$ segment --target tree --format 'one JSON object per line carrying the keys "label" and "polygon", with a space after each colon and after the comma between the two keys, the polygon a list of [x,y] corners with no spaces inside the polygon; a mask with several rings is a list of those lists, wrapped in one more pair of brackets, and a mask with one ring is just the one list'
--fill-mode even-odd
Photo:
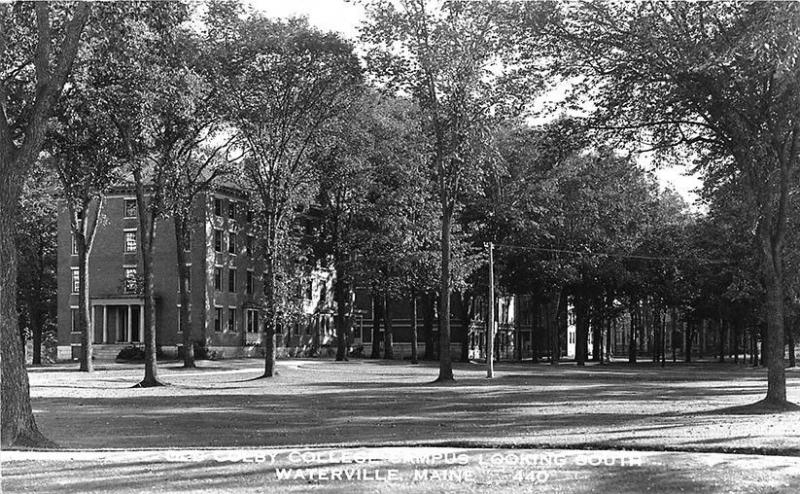
{"label": "tree", "polygon": [[[354,220],[353,243],[357,246],[355,274],[364,285],[371,287],[386,329],[383,342],[385,358],[393,358],[391,303],[408,300],[413,313],[418,295],[435,286],[432,276],[436,267],[436,211],[432,185],[427,171],[422,139],[419,131],[417,110],[411,101],[401,98],[384,96],[376,99],[368,129],[371,145],[366,156],[370,166],[369,180],[363,180],[362,204]],[[376,333],[373,337],[373,357],[379,357],[380,342],[375,340]],[[415,338],[412,334],[412,361],[416,358]],[[414,318],[411,330],[415,328]]]}
{"label": "tree", "polygon": [[57,254],[56,223],[57,213],[54,198],[56,185],[44,166],[37,166],[24,187],[19,206],[16,228],[19,261],[18,278],[18,296],[17,300],[20,317],[20,329],[31,335],[33,342],[32,364],[39,366],[42,362],[42,337],[45,330],[55,327],[57,295],[56,270],[57,264]]}
{"label": "tree", "polygon": [[326,139],[326,145],[315,150],[312,157],[318,178],[319,192],[312,213],[319,218],[318,230],[314,237],[314,257],[320,260],[323,265],[332,265],[336,272],[334,284],[334,298],[337,309],[335,320],[337,339],[336,361],[347,360],[347,342],[352,326],[352,315],[355,280],[358,274],[358,263],[365,246],[359,240],[359,224],[368,203],[368,195],[377,174],[374,158],[382,144],[382,137],[375,134],[381,123],[386,103],[376,94],[365,92],[358,107],[337,119]]}
{"label": "tree", "polygon": [[228,117],[239,135],[239,143],[245,153],[242,163],[243,176],[250,187],[255,204],[265,265],[263,280],[265,288],[264,346],[265,352],[265,377],[273,377],[275,361],[275,332],[278,313],[279,268],[283,263],[284,247],[290,243],[291,226],[296,213],[305,207],[316,177],[311,156],[314,149],[325,146],[325,138],[331,124],[357,101],[361,86],[361,71],[352,46],[334,34],[321,32],[310,27],[305,20],[271,21],[256,14],[244,20],[225,15],[216,23],[234,23],[235,29],[217,44],[216,60],[227,67],[225,86]]}
{"label": "tree", "polygon": [[192,222],[196,220],[193,209],[198,198],[225,177],[233,173],[230,144],[237,136],[227,127],[220,102],[222,98],[218,86],[220,79],[219,68],[210,60],[203,39],[187,31],[180,31],[168,64],[177,71],[172,91],[157,108],[157,113],[152,117],[159,122],[155,130],[154,147],[153,151],[164,171],[164,213],[172,216],[175,235],[177,269],[179,280],[180,316],[180,330],[183,336],[183,352],[184,368],[194,368],[194,340],[190,320],[191,309],[189,260],[186,255],[191,249]]}
{"label": "tree", "polygon": [[[0,336],[2,340],[2,410],[0,440],[2,446],[41,446],[49,443],[37,429],[30,405],[29,387],[17,325],[16,295],[17,289],[17,252],[13,233],[18,204],[25,180],[29,176],[43,145],[48,122],[60,96],[78,50],[81,35],[91,7],[81,1],[72,8],[58,9],[47,3],[21,3],[0,5],[0,40],[3,80],[0,86],[0,103],[2,110],[0,121],[0,267]],[[55,28],[52,22],[54,16],[58,18]]]}
{"label": "tree", "polygon": [[591,89],[598,112],[595,124],[621,136],[634,136],[665,158],[681,147],[695,149],[697,165],[706,172],[705,181],[712,186],[717,177],[736,175],[751,209],[759,215],[753,228],[767,292],[767,345],[768,383],[765,404],[779,408],[787,405],[784,366],[784,250],[791,191],[800,169],[800,37],[800,6],[791,3],[722,3],[718,4],[604,3],[565,6],[564,22],[554,32],[553,43],[565,49],[553,52],[553,69],[567,77],[582,76],[575,93]]}
{"label": "tree", "polygon": [[166,184],[176,164],[171,147],[179,141],[172,133],[180,112],[192,105],[191,97],[197,78],[180,63],[181,24],[188,19],[188,6],[177,3],[143,3],[110,4],[108,20],[113,36],[106,36],[96,47],[88,70],[89,84],[95,89],[98,105],[108,114],[119,142],[116,154],[123,165],[135,190],[138,224],[139,255],[143,271],[145,370],[144,379],[136,386],[147,387],[163,385],[158,379],[153,252],[158,222],[168,211]]}
{"label": "tree", "polygon": [[180,327],[183,337],[183,359],[185,368],[195,368],[194,346],[195,342],[189,322],[191,313],[190,274],[187,256],[191,247],[191,232],[196,218],[193,214],[193,207],[198,197],[202,197],[203,193],[212,189],[219,179],[229,173],[227,158],[220,158],[219,153],[224,145],[201,148],[182,148],[174,159],[173,166],[169,167],[170,172],[166,180],[166,188],[169,192],[166,209],[172,217],[175,234],[177,268],[179,283],[180,316],[179,314]]}
{"label": "tree", "polygon": [[[113,153],[116,138],[111,131],[111,122],[93,103],[95,96],[92,89],[81,76],[83,61],[79,61],[74,74],[70,79],[70,88],[62,99],[57,119],[50,130],[46,147],[49,154],[47,161],[58,177],[63,200],[68,212],[71,233],[78,260],[79,285],[78,294],[79,329],[81,333],[80,371],[93,372],[93,349],[94,328],[89,297],[90,290],[89,261],[97,228],[102,217],[105,191],[119,178],[117,174],[119,163]],[[92,45],[93,38],[86,45]],[[92,49],[84,45],[85,50]]]}
{"label": "tree", "polygon": [[514,63],[519,58],[514,41],[517,31],[509,28],[512,22],[522,18],[532,19],[524,6],[494,2],[435,2],[424,0],[399,1],[399,8],[392,1],[376,0],[367,4],[368,23],[362,28],[361,38],[370,48],[366,56],[368,67],[389,90],[396,90],[413,97],[420,109],[420,119],[426,139],[431,177],[435,179],[441,215],[440,318],[440,361],[438,381],[453,381],[450,347],[451,239],[453,218],[466,185],[480,169],[479,164],[488,157],[486,143],[489,130],[500,115],[515,114],[537,84],[529,79],[527,84],[517,84],[522,78]]}

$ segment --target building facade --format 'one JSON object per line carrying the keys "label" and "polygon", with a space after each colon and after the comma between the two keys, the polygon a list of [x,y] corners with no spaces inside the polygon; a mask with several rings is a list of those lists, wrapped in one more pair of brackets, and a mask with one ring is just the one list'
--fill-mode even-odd
{"label": "building facade", "polygon": [[[192,209],[190,248],[186,256],[190,277],[190,328],[193,340],[221,356],[246,355],[260,352],[262,333],[260,310],[263,300],[263,264],[257,256],[253,220],[245,195],[234,187],[219,187],[213,191],[198,196]],[[89,292],[94,331],[95,357],[112,359],[123,347],[142,345],[144,329],[144,303],[139,280],[142,273],[136,202],[133,187],[119,186],[110,191],[104,199],[92,251],[89,256]],[[156,343],[165,354],[179,354],[183,343],[183,336],[179,329],[180,303],[175,230],[172,218],[164,218],[157,222],[154,245],[154,283],[156,299]],[[74,359],[80,354],[80,334],[78,330],[78,255],[71,235],[68,213],[64,206],[59,210],[58,233],[58,359]],[[293,328],[289,327],[278,339],[280,346],[313,347],[330,332],[332,311],[324,288],[332,282],[331,274],[321,269],[308,279],[310,288],[302,305],[308,312]]]}

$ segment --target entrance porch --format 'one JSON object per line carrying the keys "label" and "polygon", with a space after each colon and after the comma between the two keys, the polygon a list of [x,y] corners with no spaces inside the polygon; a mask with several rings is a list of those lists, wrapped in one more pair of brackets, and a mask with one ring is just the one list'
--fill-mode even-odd
{"label": "entrance porch", "polygon": [[94,343],[101,344],[132,343],[139,343],[143,342],[144,326],[144,298],[105,298],[103,299],[92,299],[91,303],[95,320],[95,333],[100,338]]}

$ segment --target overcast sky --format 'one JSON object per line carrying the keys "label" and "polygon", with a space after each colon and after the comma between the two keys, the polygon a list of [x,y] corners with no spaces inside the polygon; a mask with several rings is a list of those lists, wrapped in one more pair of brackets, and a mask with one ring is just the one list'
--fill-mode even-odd
{"label": "overcast sky", "polygon": [[[355,39],[357,35],[357,30],[364,16],[363,8],[359,5],[341,0],[251,0],[250,5],[272,17],[280,17],[303,16],[307,17],[310,23],[324,30],[336,31],[348,38]],[[701,180],[697,177],[684,175],[685,169],[677,167],[657,170],[656,174],[662,187],[670,187],[676,190],[691,204],[698,197],[691,191],[701,186]]]}

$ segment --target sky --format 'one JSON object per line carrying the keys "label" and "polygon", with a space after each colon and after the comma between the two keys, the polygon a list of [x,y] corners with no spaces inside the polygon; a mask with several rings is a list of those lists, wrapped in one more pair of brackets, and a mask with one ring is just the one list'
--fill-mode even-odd
{"label": "sky", "polygon": [[[252,0],[248,2],[256,9],[271,17],[278,17],[283,18],[295,16],[303,16],[308,18],[309,23],[321,29],[339,32],[346,38],[355,39],[358,34],[358,27],[365,16],[363,7],[351,1],[337,0]],[[691,206],[698,197],[694,190],[700,188],[702,183],[700,178],[686,174],[686,168],[679,167],[655,169],[655,174],[662,188],[670,187],[680,193]]]}

